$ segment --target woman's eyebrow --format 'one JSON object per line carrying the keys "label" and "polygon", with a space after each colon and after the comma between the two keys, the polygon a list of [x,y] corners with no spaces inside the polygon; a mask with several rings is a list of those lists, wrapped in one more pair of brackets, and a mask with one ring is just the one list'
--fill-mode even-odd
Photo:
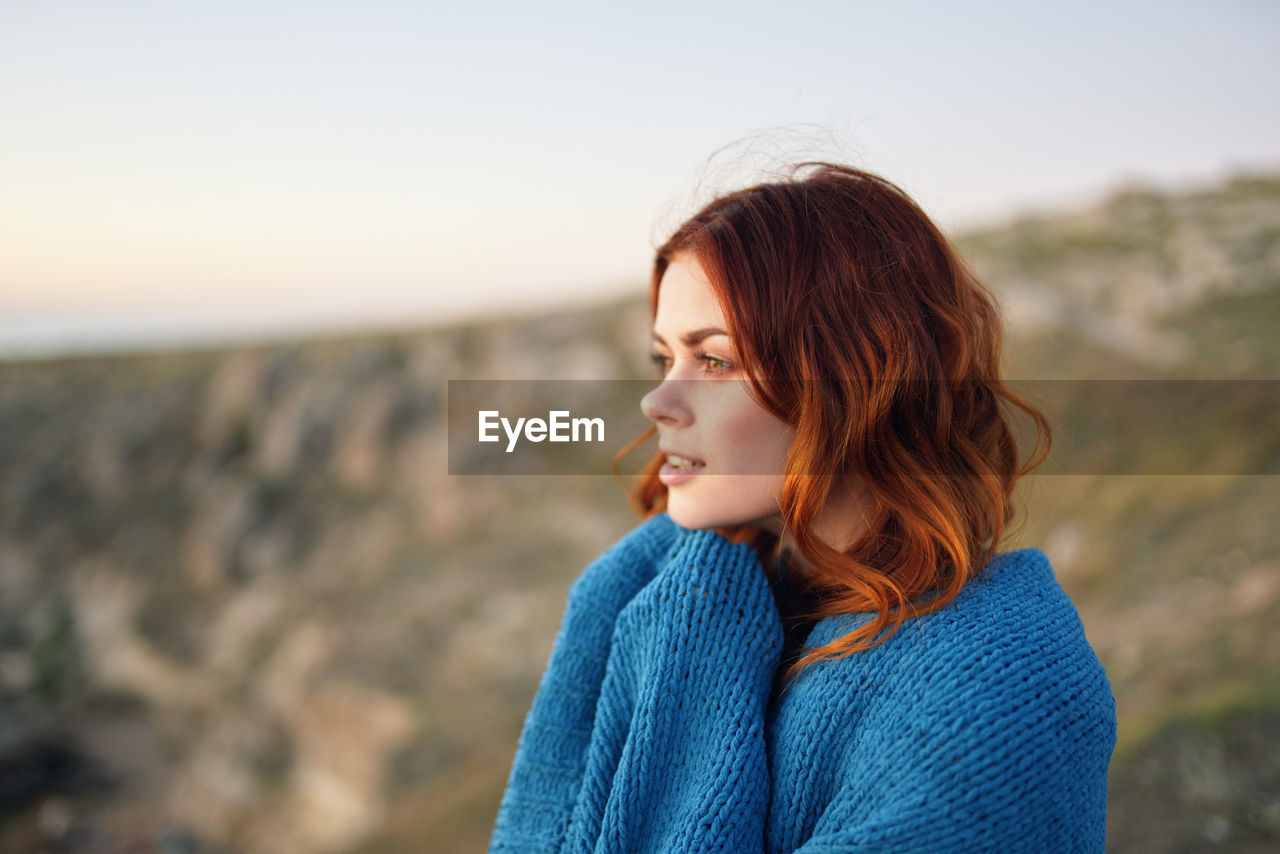
{"label": "woman's eyebrow", "polygon": [[[688,348],[696,345],[706,338],[715,335],[723,335],[728,337],[728,333],[725,330],[718,327],[704,327],[687,332],[679,338]],[[665,346],[669,346],[665,340],[656,331],[652,333],[652,339]]]}

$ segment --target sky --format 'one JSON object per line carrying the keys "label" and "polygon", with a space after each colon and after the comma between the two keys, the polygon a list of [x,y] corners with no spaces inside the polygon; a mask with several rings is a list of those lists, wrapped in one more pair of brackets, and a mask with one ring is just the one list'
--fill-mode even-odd
{"label": "sky", "polygon": [[654,247],[698,203],[792,157],[825,157],[868,168],[901,185],[950,233],[1025,213],[1091,203],[1122,183],[1138,181],[1169,187],[1211,182],[1236,171],[1280,169],[1280,5],[1272,2],[1052,3],[843,2],[587,3],[282,2],[262,0],[193,4],[135,0],[0,0],[0,356],[226,342],[273,334],[424,326],[465,317],[641,293]]}

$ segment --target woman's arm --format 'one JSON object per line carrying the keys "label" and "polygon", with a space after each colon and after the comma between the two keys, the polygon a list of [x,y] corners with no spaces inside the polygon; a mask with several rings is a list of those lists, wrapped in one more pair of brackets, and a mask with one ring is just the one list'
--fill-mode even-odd
{"label": "woman's arm", "polygon": [[620,611],[651,580],[681,530],[664,514],[653,517],[624,536],[587,567],[572,584],[553,650],[523,727],[490,842],[490,852],[561,852],[566,830],[584,779],[583,773],[612,637]]}
{"label": "woman's arm", "polygon": [[750,545],[729,543],[712,531],[689,532],[659,575],[634,598],[620,614],[612,640],[613,650],[595,718],[584,783],[569,829],[567,851],[751,851],[761,849],[770,789],[764,723],[769,691],[782,649],[782,628],[763,569]]}

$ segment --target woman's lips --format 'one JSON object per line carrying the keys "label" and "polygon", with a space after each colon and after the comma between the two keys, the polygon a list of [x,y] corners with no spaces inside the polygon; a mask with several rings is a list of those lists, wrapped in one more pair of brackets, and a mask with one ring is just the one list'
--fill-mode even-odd
{"label": "woman's lips", "polygon": [[671,487],[687,481],[700,472],[706,466],[703,462],[686,456],[664,451],[667,457],[659,472],[659,479],[664,485]]}

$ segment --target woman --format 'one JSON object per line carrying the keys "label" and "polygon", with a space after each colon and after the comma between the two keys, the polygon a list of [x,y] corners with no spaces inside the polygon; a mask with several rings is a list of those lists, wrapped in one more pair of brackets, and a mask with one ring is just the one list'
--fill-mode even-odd
{"label": "woman", "polygon": [[650,288],[655,361],[664,379],[641,403],[660,445],[632,498],[645,521],[589,566],[573,585],[554,651],[524,728],[491,841],[491,851],[1103,851],[1107,768],[1115,739],[1114,699],[1073,608],[1040,550],[996,551],[1011,515],[1013,485],[1044,456],[1020,467],[1009,412],[1018,409],[1048,438],[1044,417],[999,379],[1000,323],[993,300],[922,211],[896,186],[864,171],[831,164],[800,164],[787,179],[728,194],[697,213],[657,252]]}

